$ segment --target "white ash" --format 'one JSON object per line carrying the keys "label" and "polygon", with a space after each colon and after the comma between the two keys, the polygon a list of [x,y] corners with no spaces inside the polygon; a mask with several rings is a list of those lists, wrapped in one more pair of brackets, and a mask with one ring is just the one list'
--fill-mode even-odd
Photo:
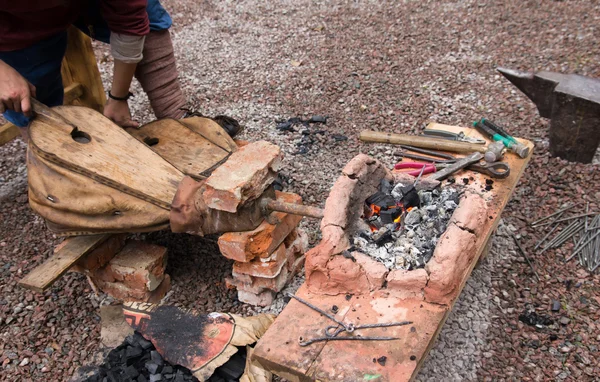
{"label": "white ash", "polygon": [[[424,267],[431,258],[438,240],[441,235],[446,229],[449,220],[457,205],[459,193],[455,188],[447,188],[428,191],[423,190],[418,192],[421,202],[421,208],[414,207],[403,215],[401,228],[394,231],[394,224],[390,224],[375,232],[370,232],[366,225],[359,224],[359,229],[353,237],[353,244],[355,249],[368,255],[382,263],[389,269],[399,269],[410,270]],[[392,196],[398,201],[403,197],[399,189],[405,185],[397,184],[391,192]],[[375,239],[387,230],[391,230],[391,236],[378,244]]]}

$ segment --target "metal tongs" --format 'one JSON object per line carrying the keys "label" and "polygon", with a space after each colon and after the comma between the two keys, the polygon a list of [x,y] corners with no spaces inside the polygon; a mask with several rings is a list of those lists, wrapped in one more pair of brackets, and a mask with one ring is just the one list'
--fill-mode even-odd
{"label": "metal tongs", "polygon": [[316,342],[319,342],[333,340],[348,340],[371,341],[386,341],[400,339],[396,337],[376,336],[339,336],[342,332],[351,333],[361,329],[379,328],[408,325],[413,323],[410,321],[406,321],[385,323],[369,324],[355,325],[352,323],[346,323],[338,319],[333,315],[297,296],[288,293],[287,296],[295,299],[306,306],[332,320],[336,325],[327,326],[324,330],[324,336],[309,339],[299,338],[299,345],[304,347]]}
{"label": "metal tongs", "polygon": [[433,129],[426,129],[423,131],[423,135],[431,137],[444,139],[465,142],[477,144],[484,144],[487,142],[482,139],[469,137],[465,135],[462,131],[459,133],[454,133],[449,131]]}

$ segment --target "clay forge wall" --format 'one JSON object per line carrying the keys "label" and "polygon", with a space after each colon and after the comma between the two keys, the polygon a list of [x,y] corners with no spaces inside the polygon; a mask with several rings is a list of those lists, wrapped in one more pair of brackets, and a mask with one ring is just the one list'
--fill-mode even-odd
{"label": "clay forge wall", "polygon": [[432,303],[449,304],[460,287],[466,269],[477,252],[476,237],[480,234],[487,216],[487,205],[483,198],[472,190],[466,189],[444,232],[438,242],[433,255],[424,268],[412,270],[388,270],[383,264],[360,252],[347,250],[351,247],[350,238],[354,233],[356,224],[362,216],[364,201],[378,190],[382,178],[395,183],[406,180],[407,175],[392,172],[386,169],[382,163],[364,154],[359,154],[346,165],[331,191],[325,205],[324,216],[321,224],[322,236],[321,242],[307,253],[305,267],[308,289],[313,293],[330,295],[343,294],[364,294],[378,290],[387,290],[408,298],[419,298]]}

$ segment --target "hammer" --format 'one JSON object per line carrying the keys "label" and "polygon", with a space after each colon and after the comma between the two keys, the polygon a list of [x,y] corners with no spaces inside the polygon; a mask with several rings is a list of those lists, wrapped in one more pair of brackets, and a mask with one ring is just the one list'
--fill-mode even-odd
{"label": "hammer", "polygon": [[387,133],[364,130],[360,135],[360,140],[368,142],[391,143],[389,144],[405,145],[441,151],[446,151],[469,154],[476,152],[485,154],[486,161],[490,161],[494,162],[501,159],[503,147],[495,146],[493,143],[488,146],[477,144],[464,142],[452,141],[442,139],[420,136],[416,136],[404,134]]}

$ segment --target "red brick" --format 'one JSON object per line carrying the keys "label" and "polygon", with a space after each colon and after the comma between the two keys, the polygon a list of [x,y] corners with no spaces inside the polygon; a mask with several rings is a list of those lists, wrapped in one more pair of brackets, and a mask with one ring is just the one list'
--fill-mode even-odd
{"label": "red brick", "polygon": [[128,241],[124,248],[104,267],[99,269],[93,273],[93,279],[100,280],[106,282],[121,282],[128,287],[137,290],[146,290],[151,291],[157,288],[163,280],[167,259],[167,250],[163,247],[138,241]]}
{"label": "red brick", "polygon": [[[270,224],[265,220],[255,230],[240,232],[231,232],[221,235],[218,242],[221,253],[226,257],[241,262],[248,262],[257,257],[268,257],[277,249],[284,240],[297,226],[301,220],[303,216],[287,214],[282,212],[271,212],[270,221],[278,221],[276,225]],[[301,196],[291,193],[276,192],[277,199],[290,203],[300,204],[302,201]]]}
{"label": "red brick", "polygon": [[266,141],[257,141],[242,147],[228,158],[226,162],[217,168],[206,181],[206,189],[202,197],[209,208],[235,213],[240,205],[261,195],[265,189],[271,185],[276,178],[283,157],[279,147]]}
{"label": "red brick", "polygon": [[139,289],[131,288],[121,282],[111,282],[100,280],[94,280],[95,284],[105,293],[118,300],[126,302],[130,301],[141,302],[158,303],[166,294],[170,288],[170,275],[165,274],[163,279],[159,286],[152,291],[149,291],[145,289]]}
{"label": "red brick", "polygon": [[236,278],[238,273],[256,277],[271,278],[278,276],[287,261],[285,245],[281,244],[278,249],[274,253],[273,261],[262,261],[263,259],[258,258],[246,263],[240,262],[234,262],[232,275]]}
{"label": "red brick", "polygon": [[252,282],[244,282],[237,278],[232,278],[226,279],[226,282],[239,290],[242,290],[251,293],[258,294],[267,290],[278,292],[282,290],[290,279],[290,275],[287,267],[283,267],[279,275],[273,278],[263,278],[250,276]]}
{"label": "red brick", "polygon": [[77,263],[77,265],[89,271],[94,271],[104,266],[124,247],[126,240],[126,234],[118,234],[110,237],[97,248],[82,258]]}
{"label": "red brick", "polygon": [[300,229],[294,229],[284,241],[286,248],[287,267],[290,273],[290,278],[294,276],[299,271],[303,264],[305,257],[304,255],[308,249],[308,237],[304,231]]}
{"label": "red brick", "polygon": [[252,293],[241,290],[238,290],[238,300],[245,303],[257,306],[268,306],[272,304],[275,296],[275,292],[269,291],[265,291],[261,293],[257,294]]}

